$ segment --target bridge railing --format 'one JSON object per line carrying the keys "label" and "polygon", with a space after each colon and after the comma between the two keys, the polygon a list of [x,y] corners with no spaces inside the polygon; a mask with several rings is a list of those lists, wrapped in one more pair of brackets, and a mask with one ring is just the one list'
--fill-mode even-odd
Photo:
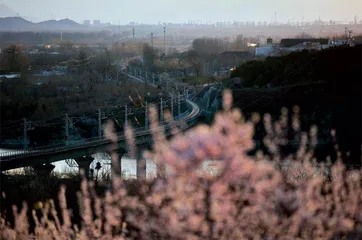
{"label": "bridge railing", "polygon": [[[88,147],[96,146],[109,143],[110,141],[101,137],[94,137],[92,138],[85,139],[78,144],[59,144],[47,146],[30,151],[24,150],[15,150],[13,151],[0,153],[1,158],[6,158],[6,160],[10,160],[27,157],[44,155],[53,152],[59,152],[73,150],[81,148]],[[184,112],[175,118],[175,120],[179,120],[183,119],[187,122],[197,117],[199,111],[197,105],[191,101],[187,100],[193,110],[188,109]],[[150,134],[150,129],[147,127],[134,128],[134,136],[137,137]],[[125,140],[124,132],[117,132],[118,140]],[[164,125],[165,130],[173,127],[173,124]]]}

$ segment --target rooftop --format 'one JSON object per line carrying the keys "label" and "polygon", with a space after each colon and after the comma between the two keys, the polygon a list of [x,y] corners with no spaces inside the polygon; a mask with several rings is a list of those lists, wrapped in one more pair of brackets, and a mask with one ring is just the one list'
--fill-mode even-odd
{"label": "rooftop", "polygon": [[286,38],[284,39],[282,39],[280,43],[280,47],[292,47],[297,45],[300,44],[307,42],[317,43],[325,45],[329,43],[329,39],[325,38],[311,38],[307,39],[289,38],[291,39]]}

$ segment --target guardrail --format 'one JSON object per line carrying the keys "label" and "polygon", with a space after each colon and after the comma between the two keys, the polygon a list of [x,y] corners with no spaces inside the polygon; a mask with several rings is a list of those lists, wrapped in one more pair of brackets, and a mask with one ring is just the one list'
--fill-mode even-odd
{"label": "guardrail", "polygon": [[[43,149],[37,149],[32,151],[20,150],[15,150],[13,151],[0,153],[0,157],[2,158],[6,157],[6,161],[22,158],[45,155],[51,153],[57,153],[84,148],[91,147],[95,147],[106,144],[110,143],[110,141],[101,137],[95,137],[93,138],[84,139],[82,143],[78,144],[66,145],[64,144],[50,145]],[[188,110],[178,116],[177,116],[175,120],[183,120],[187,123],[196,117],[200,111],[198,106],[193,102],[189,100],[186,100],[189,105],[191,106],[192,110]],[[145,127],[142,127],[134,129],[134,137],[139,137],[151,134],[150,133],[150,129]],[[160,127],[158,131],[161,131],[169,129],[175,125],[176,123],[172,124],[167,124]],[[118,141],[124,141],[125,139],[124,132],[117,132]]]}

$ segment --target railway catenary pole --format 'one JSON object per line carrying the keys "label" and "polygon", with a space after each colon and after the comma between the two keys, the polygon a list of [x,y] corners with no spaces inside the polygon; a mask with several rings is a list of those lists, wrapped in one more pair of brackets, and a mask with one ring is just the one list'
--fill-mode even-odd
{"label": "railway catenary pole", "polygon": [[172,93],[171,98],[171,116],[173,120],[174,114],[174,97]]}
{"label": "railway catenary pole", "polygon": [[98,109],[98,137],[101,138],[102,136],[102,116],[101,109]]}
{"label": "railway catenary pole", "polygon": [[181,96],[179,91],[178,94],[178,117],[181,113]]}
{"label": "railway catenary pole", "polygon": [[129,126],[128,125],[127,111],[127,105],[125,105],[125,127]]}
{"label": "railway catenary pole", "polygon": [[24,150],[28,149],[27,148],[27,140],[28,142],[27,137],[27,120],[25,117],[23,120],[23,126],[24,124],[23,131],[23,142]]}
{"label": "railway catenary pole", "polygon": [[161,96],[160,103],[160,122],[163,122],[163,100]]}
{"label": "railway catenary pole", "polygon": [[69,117],[67,112],[65,115],[65,144],[68,145],[69,137]]}
{"label": "railway catenary pole", "polygon": [[145,105],[145,127],[148,128],[148,103],[146,100]]}

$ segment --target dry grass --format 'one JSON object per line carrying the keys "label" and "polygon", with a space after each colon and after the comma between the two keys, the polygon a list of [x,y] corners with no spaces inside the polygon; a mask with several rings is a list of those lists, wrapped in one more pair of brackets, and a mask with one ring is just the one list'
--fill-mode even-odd
{"label": "dry grass", "polygon": [[[30,234],[26,215],[27,205],[20,212],[14,207],[15,225],[12,229],[1,217],[0,228],[1,239],[187,239],[362,239],[362,199],[361,170],[347,171],[340,158],[331,168],[331,176],[327,179],[324,174],[316,174],[313,165],[313,143],[315,139],[315,129],[308,134],[302,134],[302,144],[299,152],[286,160],[294,162],[287,171],[273,166],[280,161],[278,146],[284,144],[286,120],[283,116],[275,123],[271,122],[270,116],[266,115],[264,119],[268,135],[265,141],[272,153],[269,157],[258,154],[252,158],[245,153],[253,146],[253,122],[244,122],[241,112],[231,108],[232,98],[228,90],[224,94],[224,111],[216,115],[214,123],[210,126],[199,126],[184,134],[177,134],[171,141],[167,141],[161,132],[155,130],[158,124],[154,108],[150,114],[155,142],[154,150],[144,156],[153,158],[159,166],[159,171],[166,164],[171,171],[167,177],[160,172],[158,178],[143,181],[125,182],[117,173],[118,160],[116,154],[111,155],[115,168],[113,172],[112,189],[102,198],[95,194],[93,183],[84,180],[81,184],[81,191],[78,196],[83,223],[79,227],[71,223],[71,214],[67,207],[64,186],[59,193],[59,202],[61,211],[56,212],[52,201],[46,203],[33,210],[36,226],[34,234]],[[200,173],[199,167],[207,159],[221,159],[218,174]],[[113,142],[117,141],[110,122],[104,134]],[[131,130],[126,132],[134,154]],[[294,128],[297,133],[300,123],[294,118]],[[297,116],[299,109],[294,109]]]}

